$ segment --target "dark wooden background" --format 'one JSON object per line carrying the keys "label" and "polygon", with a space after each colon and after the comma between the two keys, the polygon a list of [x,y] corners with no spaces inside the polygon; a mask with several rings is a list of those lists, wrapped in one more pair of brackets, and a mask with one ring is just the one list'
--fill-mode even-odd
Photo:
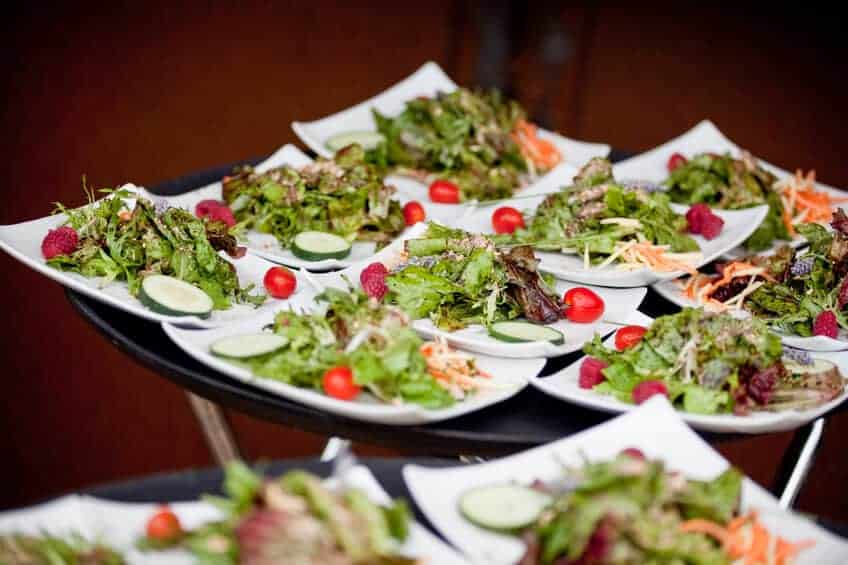
{"label": "dark wooden background", "polygon": [[[188,6],[152,3],[20,7],[4,14],[0,72],[3,93],[0,183],[0,224],[42,217],[54,201],[81,204],[80,176],[85,173],[94,184],[109,186],[128,181],[149,185],[195,170],[263,154],[296,139],[288,124],[294,119],[313,119],[361,101],[433,58],[462,84],[502,84],[526,104],[536,118],[572,137],[600,141],[635,151],[647,149],[710,117],[733,139],[770,161],[790,167],[815,167],[822,181],[848,187],[844,153],[846,65],[838,14],[749,6],[745,3],[651,4],[580,3],[430,2],[312,2],[198,2]],[[0,507],[20,505],[101,481],[211,464],[210,456],[181,389],[123,356],[73,313],[60,287],[4,255],[0,256],[2,311],[0,407]],[[797,504],[800,509],[848,522],[848,460],[843,439],[848,433],[848,414],[829,421],[820,455]],[[247,457],[284,457],[318,453],[325,439],[231,413],[227,414]],[[770,486],[790,434],[777,434],[724,443],[719,450],[757,481]],[[358,445],[360,453],[388,453],[378,448]]]}

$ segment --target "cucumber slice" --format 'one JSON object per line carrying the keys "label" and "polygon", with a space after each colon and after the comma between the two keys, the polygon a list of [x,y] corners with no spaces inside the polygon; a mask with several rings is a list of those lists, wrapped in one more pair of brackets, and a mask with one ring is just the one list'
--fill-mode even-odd
{"label": "cucumber slice", "polygon": [[476,525],[486,529],[502,532],[511,532],[529,527],[536,521],[543,510],[551,504],[552,496],[525,486],[506,484],[502,485],[475,487],[462,494],[459,500],[459,510],[465,518]]}
{"label": "cucumber slice", "polygon": [[356,143],[360,145],[366,151],[376,148],[381,143],[385,141],[385,136],[379,132],[369,131],[352,131],[350,132],[345,132],[332,136],[326,140],[325,144],[328,149],[335,152],[351,144]]}
{"label": "cucumber slice", "polygon": [[291,250],[296,257],[309,261],[319,261],[327,259],[342,259],[348,256],[351,250],[351,244],[343,238],[337,235],[324,232],[314,231],[308,231],[297,234],[292,243]]}
{"label": "cucumber slice", "polygon": [[207,293],[191,284],[171,276],[161,275],[149,275],[143,279],[139,295],[140,301],[148,308],[159,313],[172,316],[196,316],[200,318],[209,318],[214,306],[213,300]]}
{"label": "cucumber slice", "polygon": [[237,359],[244,359],[272,353],[285,346],[289,342],[286,337],[271,333],[258,333],[252,334],[230,336],[219,339],[210,345],[210,349],[213,354],[218,356]]}
{"label": "cucumber slice", "polygon": [[544,326],[522,321],[505,321],[492,324],[489,328],[489,334],[496,339],[507,342],[524,342],[547,341],[555,345],[560,345],[565,342],[564,335],[559,331],[548,326]]}

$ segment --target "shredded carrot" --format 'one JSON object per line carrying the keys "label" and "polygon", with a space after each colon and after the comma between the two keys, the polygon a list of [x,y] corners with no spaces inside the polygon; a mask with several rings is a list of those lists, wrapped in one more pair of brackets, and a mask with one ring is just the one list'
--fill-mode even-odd
{"label": "shredded carrot", "polygon": [[491,379],[491,375],[477,368],[473,357],[465,353],[451,349],[445,340],[438,337],[436,341],[423,343],[419,350],[426,362],[428,371],[440,385],[450,392],[456,399],[463,399],[467,394],[487,385],[487,380]]}
{"label": "shredded carrot", "polygon": [[562,157],[555,145],[549,141],[539,138],[538,135],[537,126],[524,120],[519,120],[516,124],[511,136],[516,143],[518,144],[523,156],[530,161],[536,166],[543,170],[548,170],[554,167],[561,161]]}
{"label": "shredded carrot", "polygon": [[683,522],[680,526],[681,531],[691,533],[700,533],[710,536],[719,542],[730,557],[745,565],[788,565],[793,557],[803,550],[815,544],[812,540],[792,542],[770,533],[759,520],[757,513],[753,511],[731,520],[726,527],[706,519],[694,519]]}
{"label": "shredded carrot", "polygon": [[[759,267],[743,261],[735,261],[725,266],[721,276],[698,273],[682,284],[682,292],[685,297],[702,306],[709,311],[725,311],[729,309],[740,309],[746,296],[763,284],[758,278],[768,281],[776,280],[763,267]],[[736,295],[724,302],[719,301],[711,297],[715,291],[735,278],[746,276],[751,277],[748,286]]]}
{"label": "shredded carrot", "polygon": [[727,529],[714,522],[702,519],[692,519],[681,524],[680,531],[688,533],[703,533],[708,535],[725,545],[730,541],[730,534]]}
{"label": "shredded carrot", "polygon": [[626,249],[621,253],[621,258],[627,263],[648,265],[652,270],[665,272],[678,271],[684,271],[693,275],[697,274],[696,268],[691,264],[685,261],[679,260],[667,253],[667,246],[655,245],[649,242],[629,242]]}
{"label": "shredded carrot", "polygon": [[834,207],[841,203],[848,202],[848,197],[838,198],[825,191],[816,189],[815,180],[815,173],[814,169],[804,175],[801,170],[797,170],[795,176],[777,182],[774,186],[780,194],[784,210],[782,219],[790,234],[795,235],[794,223],[827,223],[831,221]]}

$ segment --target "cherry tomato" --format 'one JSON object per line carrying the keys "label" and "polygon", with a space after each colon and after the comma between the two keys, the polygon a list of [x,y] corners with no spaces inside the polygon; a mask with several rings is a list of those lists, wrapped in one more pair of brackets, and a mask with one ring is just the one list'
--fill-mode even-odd
{"label": "cherry tomato", "polygon": [[338,366],[327,370],[324,374],[322,380],[323,388],[327,395],[342,400],[352,400],[360,393],[361,387],[354,383],[353,374],[350,368],[343,366]]}
{"label": "cherry tomato", "polygon": [[667,164],[667,168],[670,173],[679,167],[686,164],[688,162],[687,158],[680,153],[676,152],[670,156]]}
{"label": "cherry tomato", "polygon": [[416,201],[410,201],[405,204],[402,209],[406,225],[411,226],[426,219],[426,214],[422,205]]}
{"label": "cherry tomato", "polygon": [[603,315],[604,309],[604,303],[600,296],[591,290],[584,287],[576,287],[566,292],[563,299],[566,306],[565,315],[570,321],[582,323],[590,323],[596,321]]}
{"label": "cherry tomato", "polygon": [[640,342],[647,329],[646,327],[635,325],[631,325],[629,326],[624,326],[617,331],[615,337],[615,346],[620,351],[631,348]]}
{"label": "cherry tomato", "polygon": [[148,521],[146,527],[146,533],[148,538],[159,541],[173,541],[179,538],[183,532],[181,525],[178,518],[168,506],[161,506],[153,516]]}
{"label": "cherry tomato", "polygon": [[429,188],[429,196],[431,201],[439,203],[456,204],[460,203],[460,191],[457,185],[447,180],[440,179],[433,182]]}
{"label": "cherry tomato", "polygon": [[522,215],[520,211],[512,207],[504,206],[496,209],[492,216],[492,224],[496,233],[501,234],[512,233],[519,228],[525,228],[525,223]]}
{"label": "cherry tomato", "polygon": [[295,291],[297,284],[297,280],[294,274],[289,270],[284,267],[277,266],[268,269],[264,277],[263,282],[266,289],[272,297],[282,299],[288,298]]}

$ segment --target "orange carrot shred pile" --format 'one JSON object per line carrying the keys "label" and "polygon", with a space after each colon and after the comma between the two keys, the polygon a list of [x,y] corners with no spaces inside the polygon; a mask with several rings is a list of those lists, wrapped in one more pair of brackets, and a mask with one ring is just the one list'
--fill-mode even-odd
{"label": "orange carrot shred pile", "polygon": [[756,512],[752,511],[745,515],[731,520],[726,527],[711,521],[702,519],[694,519],[681,523],[680,531],[692,533],[702,533],[711,537],[718,541],[731,558],[744,565],[788,565],[799,552],[815,544],[810,540],[791,542],[779,536],[772,535],[759,520]]}
{"label": "orange carrot shred pile", "polygon": [[525,158],[531,161],[537,167],[543,170],[548,170],[554,167],[561,161],[562,157],[555,145],[549,141],[539,138],[538,135],[537,126],[524,120],[519,120],[516,124],[511,136],[518,145]]}

